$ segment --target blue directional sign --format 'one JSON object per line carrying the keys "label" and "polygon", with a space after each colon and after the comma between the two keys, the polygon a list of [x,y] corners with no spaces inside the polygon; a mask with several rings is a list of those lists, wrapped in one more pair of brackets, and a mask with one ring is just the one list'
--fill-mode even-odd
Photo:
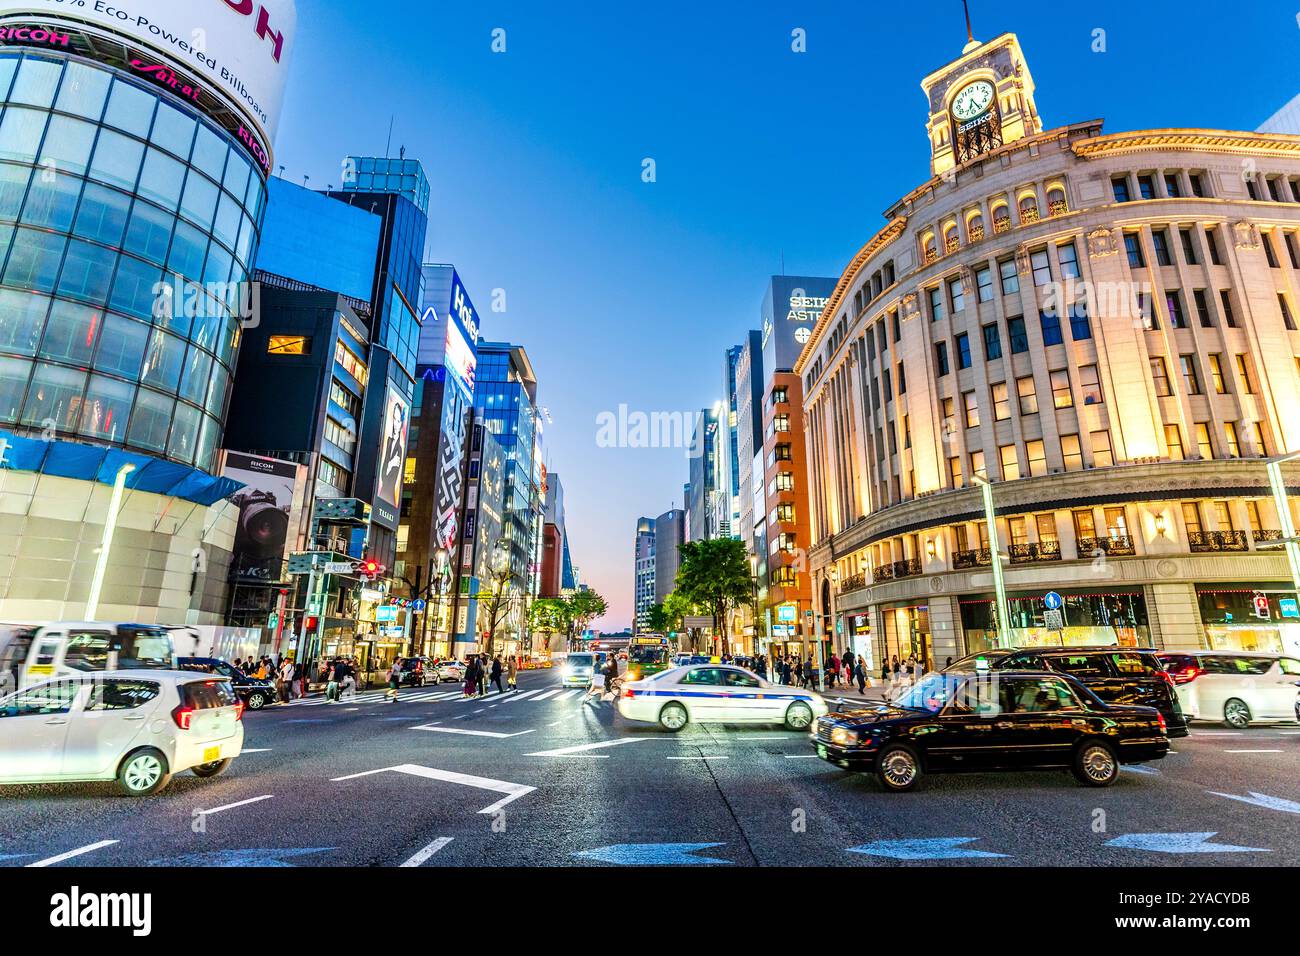
{"label": "blue directional sign", "polygon": [[1267,849],[1209,842],[1218,831],[1203,832],[1171,833],[1146,833],[1130,834],[1108,841],[1106,846],[1172,854],[1265,852],[1272,852]]}
{"label": "blue directional sign", "polygon": [[729,860],[693,855],[698,851],[726,845],[722,843],[664,843],[660,844],[624,844],[607,846],[573,854],[574,858],[619,865],[646,866],[730,864]]}
{"label": "blue directional sign", "polygon": [[1050,591],[1044,597],[1044,605],[1047,610],[1059,610],[1063,605],[1063,598],[1058,592]]}
{"label": "blue directional sign", "polygon": [[416,613],[423,612],[427,605],[426,601],[422,599],[417,599],[411,602],[411,610]]}
{"label": "blue directional sign", "polygon": [[966,848],[966,844],[976,842],[980,838],[968,837],[949,837],[924,839],[884,841],[878,841],[851,848],[847,852],[904,860],[974,859],[982,858],[1004,858],[1004,854]]}

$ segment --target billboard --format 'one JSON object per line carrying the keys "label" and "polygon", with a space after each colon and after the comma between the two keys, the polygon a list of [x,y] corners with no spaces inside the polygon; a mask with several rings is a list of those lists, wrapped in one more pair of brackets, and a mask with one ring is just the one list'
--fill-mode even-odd
{"label": "billboard", "polygon": [[245,486],[228,499],[239,509],[234,543],[232,569],[235,580],[276,582],[282,579],[282,567],[288,544],[291,512],[299,489],[299,464],[287,461],[227,450],[221,473],[223,477],[242,482]]}
{"label": "billboard", "polygon": [[265,143],[273,139],[278,124],[289,57],[296,28],[295,0],[117,0],[112,4],[97,0],[74,4],[63,0],[18,0],[5,6],[4,18],[36,15],[59,20],[77,28],[96,27],[143,46],[161,55],[169,64],[203,82],[235,104],[252,120]]}
{"label": "billboard", "polygon": [[444,359],[448,380],[456,386],[467,401],[472,403],[475,384],[476,358],[475,350],[459,321],[453,314],[447,324],[447,330]]}
{"label": "billboard", "polygon": [[794,276],[773,276],[765,295],[761,313],[762,326],[763,372],[769,378],[774,371],[791,371],[837,284],[838,279],[826,277]]}
{"label": "billboard", "polygon": [[372,518],[392,529],[396,529],[399,517],[409,429],[410,407],[406,400],[389,385],[385,393],[384,426]]}

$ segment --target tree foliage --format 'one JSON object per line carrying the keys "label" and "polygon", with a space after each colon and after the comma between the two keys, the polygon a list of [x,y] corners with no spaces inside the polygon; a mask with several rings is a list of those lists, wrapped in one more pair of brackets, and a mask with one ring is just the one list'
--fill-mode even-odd
{"label": "tree foliage", "polygon": [[742,541],[730,537],[689,542],[681,546],[679,567],[673,596],[681,595],[682,599],[713,617],[715,635],[721,635],[729,610],[753,600],[754,582],[748,556]]}

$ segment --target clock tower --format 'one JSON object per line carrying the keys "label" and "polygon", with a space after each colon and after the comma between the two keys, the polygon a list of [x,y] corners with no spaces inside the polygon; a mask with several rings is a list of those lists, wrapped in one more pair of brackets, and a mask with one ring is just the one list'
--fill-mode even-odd
{"label": "clock tower", "polygon": [[924,78],[921,85],[928,99],[930,112],[927,126],[932,148],[931,168],[934,175],[941,175],[1007,143],[1042,132],[1042,124],[1034,104],[1034,84],[1016,36],[1006,33],[985,44],[970,38],[959,59]]}

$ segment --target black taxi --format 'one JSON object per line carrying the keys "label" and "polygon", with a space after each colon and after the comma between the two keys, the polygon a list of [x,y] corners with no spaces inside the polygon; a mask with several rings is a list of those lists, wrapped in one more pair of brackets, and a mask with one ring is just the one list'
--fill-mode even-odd
{"label": "black taxi", "polygon": [[1120,766],[1162,759],[1170,748],[1164,716],[1153,707],[1107,704],[1076,679],[1058,673],[1002,670],[960,672],[932,673],[887,704],[835,712],[816,720],[811,740],[819,757],[846,770],[873,772],[887,791],[910,791],[925,773],[1041,769],[1071,769],[1083,785],[1107,787],[1118,777]]}

